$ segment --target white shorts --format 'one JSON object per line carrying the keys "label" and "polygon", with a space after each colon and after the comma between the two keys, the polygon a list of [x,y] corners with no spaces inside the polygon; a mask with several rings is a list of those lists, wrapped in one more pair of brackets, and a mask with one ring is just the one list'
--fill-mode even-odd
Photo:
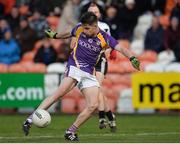
{"label": "white shorts", "polygon": [[68,76],[73,78],[77,80],[78,82],[78,86],[80,90],[84,89],[85,88],[96,86],[96,87],[100,87],[99,83],[96,78],[95,76],[83,71],[80,69],[74,66],[70,66],[69,71],[67,75]]}

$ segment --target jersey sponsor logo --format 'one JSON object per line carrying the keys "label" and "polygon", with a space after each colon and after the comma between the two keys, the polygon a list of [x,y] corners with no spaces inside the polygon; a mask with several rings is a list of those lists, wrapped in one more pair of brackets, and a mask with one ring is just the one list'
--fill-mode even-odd
{"label": "jersey sponsor logo", "polygon": [[88,42],[92,44],[93,40],[94,39],[88,39]]}
{"label": "jersey sponsor logo", "polygon": [[100,43],[102,42],[98,41],[95,43],[99,46],[102,44]]}
{"label": "jersey sponsor logo", "polygon": [[93,44],[90,44],[82,40],[79,40],[78,43],[80,46],[87,48],[93,51],[98,52],[100,51],[100,48],[92,45]]}

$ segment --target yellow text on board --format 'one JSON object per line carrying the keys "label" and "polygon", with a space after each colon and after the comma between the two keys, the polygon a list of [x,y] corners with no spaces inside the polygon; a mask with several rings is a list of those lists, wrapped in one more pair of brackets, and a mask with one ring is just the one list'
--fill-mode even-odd
{"label": "yellow text on board", "polygon": [[137,74],[133,74],[132,79],[133,99],[133,104],[134,108],[157,108],[174,109],[180,109],[180,73],[135,73]]}

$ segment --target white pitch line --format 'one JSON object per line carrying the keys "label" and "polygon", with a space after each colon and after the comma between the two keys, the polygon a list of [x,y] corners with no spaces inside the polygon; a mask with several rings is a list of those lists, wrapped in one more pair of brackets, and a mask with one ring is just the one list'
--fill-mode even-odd
{"label": "white pitch line", "polygon": [[[162,132],[158,133],[135,133],[137,134],[133,133],[129,133],[113,134],[80,134],[80,137],[96,137],[103,136],[108,137],[106,136],[112,137],[127,136],[152,136],[157,135],[155,136],[162,135],[180,135],[180,132]],[[24,137],[26,136],[22,137],[15,137],[17,136],[13,137],[14,136],[8,137],[0,137],[1,141],[3,139],[24,139],[22,138],[26,139],[30,139],[34,138],[32,139],[47,138],[59,138],[62,136],[56,136],[48,135],[46,136],[30,136]]]}

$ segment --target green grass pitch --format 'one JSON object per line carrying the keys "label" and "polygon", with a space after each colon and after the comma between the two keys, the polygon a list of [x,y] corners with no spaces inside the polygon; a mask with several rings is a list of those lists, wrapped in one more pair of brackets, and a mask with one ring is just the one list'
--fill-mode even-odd
{"label": "green grass pitch", "polygon": [[[160,115],[117,115],[117,123],[118,131],[115,133],[111,133],[108,126],[106,129],[100,130],[98,127],[98,119],[97,115],[95,115],[86,122],[78,131],[79,138],[81,143],[112,143],[116,142],[117,143],[124,143],[124,142],[128,143],[133,142],[140,143],[144,142],[145,143],[153,142],[174,143],[172,142],[180,143],[180,116]],[[63,136],[65,131],[72,123],[75,119],[77,115],[52,115],[52,122],[48,127],[44,128],[38,128],[33,126],[29,135],[30,136],[24,136],[21,127],[22,123],[27,116],[28,115],[0,115],[0,143],[15,143],[13,142],[20,143],[18,142],[24,143],[28,142],[29,143],[55,143],[53,142],[60,143],[66,143]]]}

